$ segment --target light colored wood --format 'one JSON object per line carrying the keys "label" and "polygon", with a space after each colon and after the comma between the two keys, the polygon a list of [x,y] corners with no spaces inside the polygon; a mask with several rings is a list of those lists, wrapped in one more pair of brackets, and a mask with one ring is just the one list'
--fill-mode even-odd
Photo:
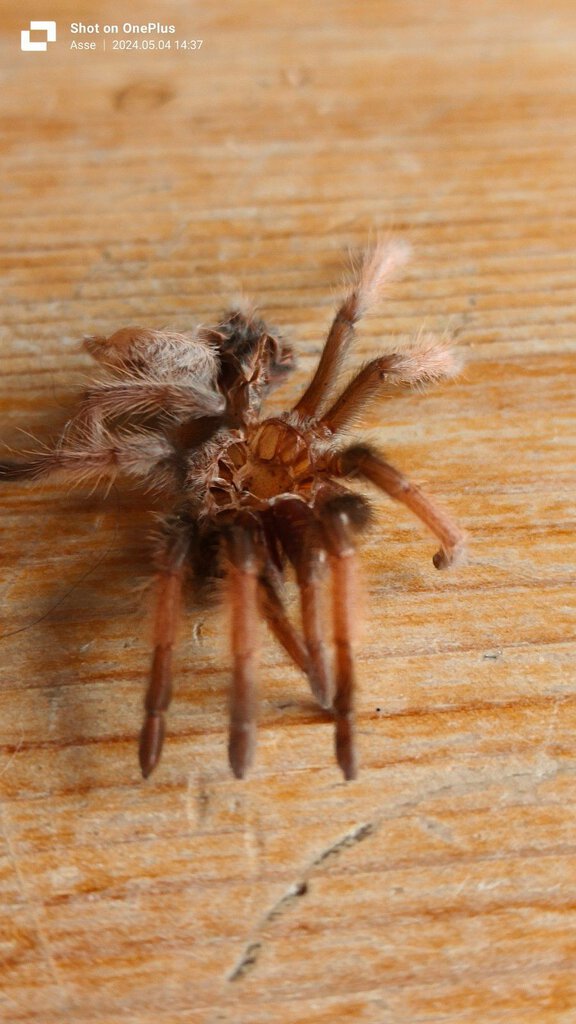
{"label": "light colored wood", "polygon": [[365,625],[358,651],[361,774],[345,785],[333,761],[331,725],[269,637],[264,644],[258,762],[246,782],[234,781],[226,765],[227,647],[222,613],[186,619],[179,644],[176,693],[162,765],[146,784],[139,777],[136,746],[150,647],[149,611],[139,585],[147,575],[148,503],[135,491],[115,490],[107,497],[14,483],[2,489],[0,753],[1,1019],[6,1022],[133,1024],[333,1024],[502,1024],[568,1024],[576,1019],[574,759],[574,321],[576,14],[571,0],[316,3],[98,4],[98,21],[174,21],[178,38],[203,37],[200,52],[70,52],[69,22],[94,20],[94,5],[78,0],[58,7],[58,41],[44,54],[21,54],[18,35],[38,6],[14,3],[2,28],[2,439],[19,448],[24,428],[45,439],[62,423],[88,365],[77,339],[133,323],[180,328],[217,316],[228,296],[242,288],[294,339],[300,353],[299,372],[273,401],[277,409],[308,381],[330,319],[346,249],[390,228],[413,245],[413,261],[377,315],[362,327],[355,354],[359,362],[419,328],[455,331],[468,359],[462,381],[385,404],[368,426],[394,463],[427,486],[469,531],[470,563],[447,575],[432,569],[434,543],[404,509],[378,498],[379,521],[363,548]]}

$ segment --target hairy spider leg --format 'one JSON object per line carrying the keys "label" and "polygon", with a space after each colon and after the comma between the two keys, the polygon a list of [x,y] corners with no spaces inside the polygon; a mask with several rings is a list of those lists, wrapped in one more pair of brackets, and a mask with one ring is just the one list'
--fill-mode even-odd
{"label": "hairy spider leg", "polygon": [[36,468],[36,462],[30,461],[9,460],[9,459],[0,461],[0,479],[4,481],[30,478],[34,475]]}
{"label": "hairy spider leg", "polygon": [[357,759],[354,734],[355,728],[354,693],[354,669],[352,645],[356,615],[356,565],[355,548],[347,515],[343,512],[325,508],[321,512],[332,572],[333,622],[333,640],[335,652],[335,695],[333,705],[335,721],[335,748],[337,761],[347,781],[357,776]]}
{"label": "hairy spider leg", "polygon": [[67,424],[57,442],[33,454],[32,458],[24,462],[8,460],[0,462],[0,477],[6,480],[22,478],[44,478],[57,471],[72,483],[77,484],[92,478],[112,478],[120,471],[139,480],[149,478],[160,479],[165,483],[176,483],[176,470],[175,449],[168,439],[154,432],[143,430],[117,432],[103,428],[92,423],[89,428],[76,432]]}
{"label": "hairy spider leg", "polygon": [[408,253],[407,247],[399,243],[379,243],[372,251],[365,254],[357,270],[350,289],[337,311],[329,331],[318,366],[310,383],[293,410],[304,417],[318,415],[336,384],[343,362],[353,340],[355,324],[364,316],[377,299],[385,284],[406,261]]}
{"label": "hairy spider leg", "polygon": [[165,736],[165,713],[170,703],[172,695],[172,657],[182,600],[182,590],[187,568],[187,557],[190,545],[190,538],[187,531],[180,527],[167,537],[156,582],[156,605],[154,625],[154,647],[150,678],[145,698],[145,719],[140,733],[139,758],[142,774],[146,779],[159,761]]}
{"label": "hairy spider leg", "polygon": [[388,353],[369,362],[354,375],[337,399],[322,416],[320,422],[334,433],[341,430],[358,417],[373,400],[398,393],[402,388],[417,387],[443,380],[454,376],[460,368],[460,361],[449,343],[426,334],[402,351]]}
{"label": "hairy spider leg", "polygon": [[145,381],[124,379],[99,383],[84,391],[78,411],[68,426],[73,428],[94,421],[98,424],[110,419],[125,416],[149,418],[161,415],[164,421],[182,422],[187,420],[220,415],[225,411],[225,399],[218,392],[199,385],[193,381],[186,382],[156,381],[151,378]]}
{"label": "hairy spider leg", "polygon": [[269,564],[259,574],[259,604],[261,615],[266,621],[273,634],[295,663],[307,676],[310,672],[310,662],[307,649],[287,615],[281,594],[279,574],[275,567]]}
{"label": "hairy spider leg", "polygon": [[229,573],[229,593],[231,613],[231,641],[233,660],[233,676],[230,697],[230,724],[228,749],[230,766],[236,778],[243,778],[253,761],[256,743],[256,716],[257,708],[256,681],[259,651],[258,646],[258,569],[252,532],[244,526],[232,526],[227,533],[227,545],[230,562]]}
{"label": "hairy spider leg", "polygon": [[294,567],[300,598],[302,628],[309,657],[309,679],[312,693],[322,708],[331,708],[333,699],[334,685],[325,635],[322,597],[323,553],[319,544],[318,523],[313,510],[302,500],[295,498],[285,498],[274,505],[276,528],[289,559]]}
{"label": "hairy spider leg", "polygon": [[332,472],[337,476],[358,476],[370,481],[394,499],[406,505],[431,531],[440,541],[441,547],[433,557],[433,564],[438,569],[443,569],[455,564],[463,558],[465,547],[465,534],[450,517],[437,503],[406,476],[366,445],[353,446],[334,456]]}
{"label": "hairy spider leg", "polygon": [[312,692],[321,707],[328,708],[332,706],[334,691],[334,682],[330,664],[328,646],[325,639],[324,619],[322,613],[322,600],[321,587],[323,572],[320,551],[312,549],[307,551],[303,548],[295,563],[297,581],[300,592],[301,614],[303,631],[311,663],[310,684]]}

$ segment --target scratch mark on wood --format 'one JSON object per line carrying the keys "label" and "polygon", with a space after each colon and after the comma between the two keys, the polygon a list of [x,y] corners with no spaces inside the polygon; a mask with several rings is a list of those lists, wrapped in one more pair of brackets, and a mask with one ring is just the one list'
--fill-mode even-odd
{"label": "scratch mark on wood", "polygon": [[269,922],[279,917],[299,898],[308,892],[308,882],[303,880],[293,884],[285,894],[277,902],[265,916],[264,921]]}
{"label": "scratch mark on wood", "polygon": [[349,848],[362,841],[369,836],[375,831],[375,825],[372,823],[367,823],[358,827],[346,835],[324,851],[313,861],[313,866],[317,866],[329,858],[340,854],[344,849]]}
{"label": "scratch mark on wood", "polygon": [[23,743],[23,734],[21,734],[15,747],[10,753],[8,759],[4,765],[0,769],[0,776],[6,773],[15,758],[22,747]]}
{"label": "scratch mark on wood", "polygon": [[210,795],[207,783],[205,777],[201,774],[193,773],[188,780],[186,799],[186,811],[188,819],[194,831],[200,830],[204,827],[207,817],[210,800]]}
{"label": "scratch mark on wood", "polygon": [[[256,934],[264,930],[267,925],[283,916],[285,912],[296,904],[298,900],[310,891],[310,877],[321,864],[331,857],[339,856],[343,851],[352,847],[370,836],[376,831],[375,823],[366,823],[357,827],[343,836],[324,850],[312,860],[300,879],[291,885],[288,889],[263,916],[256,928]],[[237,964],[229,975],[227,980],[232,983],[243,977],[255,967],[263,950],[264,943],[262,939],[252,939],[246,946],[244,951]]]}
{"label": "scratch mark on wood", "polygon": [[262,947],[262,943],[257,941],[249,943],[240,961],[229,977],[230,982],[236,981],[247,973],[255,966]]}

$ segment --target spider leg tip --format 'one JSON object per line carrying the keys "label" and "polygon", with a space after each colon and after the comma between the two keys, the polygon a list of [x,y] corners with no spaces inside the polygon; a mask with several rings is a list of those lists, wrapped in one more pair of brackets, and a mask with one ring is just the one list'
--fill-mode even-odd
{"label": "spider leg tip", "polygon": [[241,780],[245,777],[254,759],[256,740],[256,730],[251,723],[244,723],[231,729],[228,749],[229,763],[235,777]]}
{"label": "spider leg tip", "polygon": [[318,704],[323,710],[332,710],[335,696],[333,682],[328,675],[311,671],[309,674],[310,685],[312,693]]}
{"label": "spider leg tip", "polygon": [[353,752],[339,752],[337,756],[338,763],[344,777],[344,781],[354,781],[358,776],[358,766],[356,757]]}
{"label": "spider leg tip", "polygon": [[336,741],[335,745],[336,749],[336,759],[346,781],[351,781],[357,778],[358,772],[358,761],[352,731],[349,724],[341,720],[337,722]]}
{"label": "spider leg tip", "polygon": [[330,711],[333,710],[334,702],[334,696],[330,694],[320,696],[316,695],[317,702],[319,706],[322,710]]}
{"label": "spider leg tip", "polygon": [[142,775],[144,779],[148,778],[158,764],[164,739],[165,727],[163,718],[157,715],[150,715],[145,722],[140,735],[139,752],[139,762]]}
{"label": "spider leg tip", "polygon": [[141,754],[139,760],[142,777],[146,780],[151,775],[155,768],[158,761],[147,754]]}
{"label": "spider leg tip", "polygon": [[449,550],[441,548],[436,552],[432,559],[433,564],[436,569],[441,570],[455,567],[462,564],[466,559],[466,547],[464,542]]}

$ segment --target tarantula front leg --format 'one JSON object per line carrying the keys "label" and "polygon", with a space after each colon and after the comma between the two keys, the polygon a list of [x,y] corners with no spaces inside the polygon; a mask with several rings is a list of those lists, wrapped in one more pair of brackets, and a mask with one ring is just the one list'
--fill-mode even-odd
{"label": "tarantula front leg", "polygon": [[354,336],[355,325],[375,302],[386,283],[406,261],[408,253],[406,246],[398,243],[380,243],[371,251],[365,253],[347,295],[337,311],[328,334],[317,369],[311,381],[295,407],[295,411],[304,417],[317,415],[334,388],[343,362]]}
{"label": "tarantula front leg", "polygon": [[358,445],[351,447],[335,456],[331,471],[340,476],[357,476],[365,478],[387,493],[390,497],[404,504],[423,522],[440,541],[441,547],[432,559],[435,568],[442,569],[457,563],[463,557],[465,549],[465,534],[439,505],[408,478],[367,446]]}
{"label": "tarantula front leg", "polygon": [[164,714],[170,704],[172,693],[172,655],[181,604],[182,590],[186,569],[186,560],[190,543],[189,534],[179,520],[174,526],[166,541],[157,578],[156,606],[154,628],[154,649],[150,679],[145,698],[145,720],[140,734],[139,758],[142,774],[146,779],[156,766],[160,757],[165,734],[165,721]]}
{"label": "tarantula front leg", "polygon": [[228,531],[227,544],[230,563],[229,576],[229,587],[231,610],[231,633],[233,664],[233,677],[230,698],[229,762],[235,776],[242,779],[253,761],[256,743],[256,713],[257,709],[256,680],[258,657],[258,574],[255,548],[252,532],[244,526],[234,526]]}
{"label": "tarantula front leg", "polygon": [[367,363],[352,379],[329,409],[322,416],[320,422],[334,432],[341,430],[357,418],[373,400],[396,393],[401,389],[432,384],[456,375],[460,368],[460,360],[452,347],[444,341],[427,334],[403,351],[388,353]]}

